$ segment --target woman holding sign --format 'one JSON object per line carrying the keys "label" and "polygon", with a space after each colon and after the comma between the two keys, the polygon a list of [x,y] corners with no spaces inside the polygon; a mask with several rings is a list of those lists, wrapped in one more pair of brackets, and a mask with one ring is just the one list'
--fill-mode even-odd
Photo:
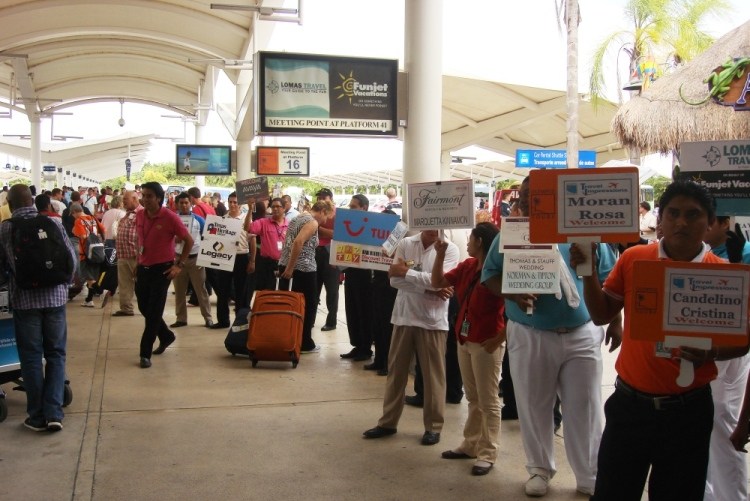
{"label": "woman holding sign", "polygon": [[497,390],[503,353],[501,346],[505,339],[504,302],[502,298],[494,295],[480,280],[482,268],[489,249],[499,230],[493,223],[480,223],[472,230],[467,247],[469,257],[448,273],[442,273],[447,245],[443,240],[435,243],[436,256],[431,277],[431,286],[437,288],[454,286],[459,305],[458,315],[454,323],[458,344],[458,359],[465,392],[469,405],[469,412],[464,429],[464,439],[460,447],[441,453],[444,459],[458,459],[477,458],[470,473],[483,476],[489,472],[497,458],[500,423],[500,401]]}
{"label": "woman holding sign", "polygon": [[315,319],[318,295],[317,289],[315,253],[318,243],[318,226],[326,222],[328,218],[332,216],[334,209],[332,202],[323,200],[315,203],[309,210],[302,213],[290,223],[287,230],[285,243],[279,261],[279,269],[281,280],[279,288],[285,290],[289,290],[291,280],[291,290],[303,293],[305,297],[305,313],[301,353],[313,353],[319,351],[319,347],[315,345],[311,333]]}

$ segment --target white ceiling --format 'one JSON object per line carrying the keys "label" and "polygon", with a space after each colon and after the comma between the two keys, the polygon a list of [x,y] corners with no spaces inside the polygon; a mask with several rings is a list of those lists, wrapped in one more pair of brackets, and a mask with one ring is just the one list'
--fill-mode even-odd
{"label": "white ceiling", "polygon": [[[0,116],[11,109],[31,117],[48,116],[71,106],[106,101],[140,102],[158,106],[203,123],[209,110],[218,108],[213,100],[213,87],[219,71],[224,71],[233,83],[247,84],[252,71],[226,68],[234,62],[251,60],[255,51],[264,49],[263,41],[254,40],[255,13],[210,9],[210,1],[186,0],[98,0],[0,1],[0,17],[3,28],[0,32]],[[446,76],[443,82],[442,150],[451,152],[473,144],[511,157],[518,148],[565,149],[565,92]],[[616,108],[607,102],[595,110],[586,101],[581,101],[580,120],[580,149],[597,150],[599,163],[626,156],[610,131],[609,125]],[[66,164],[95,179],[104,179],[121,174],[124,158],[121,148],[88,146],[88,161],[78,156],[77,165]],[[232,137],[247,133],[249,99],[239,95],[233,110],[222,103],[221,118]],[[3,141],[0,151],[17,148],[13,141]],[[462,168],[452,169],[463,177]],[[254,1],[235,2],[251,5]],[[71,148],[72,142],[59,149]]]}

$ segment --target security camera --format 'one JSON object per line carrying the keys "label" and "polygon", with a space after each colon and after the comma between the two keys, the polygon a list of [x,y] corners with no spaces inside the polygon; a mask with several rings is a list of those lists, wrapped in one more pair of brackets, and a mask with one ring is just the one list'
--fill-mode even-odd
{"label": "security camera", "polygon": [[125,123],[124,117],[123,119],[122,117],[118,120],[118,124],[120,127],[124,127]]}

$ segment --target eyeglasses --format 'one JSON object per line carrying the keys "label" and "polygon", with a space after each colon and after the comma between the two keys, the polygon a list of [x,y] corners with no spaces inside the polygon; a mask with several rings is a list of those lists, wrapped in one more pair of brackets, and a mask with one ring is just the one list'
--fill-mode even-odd
{"label": "eyeglasses", "polygon": [[283,207],[280,205],[272,205],[270,206],[272,209],[277,208],[279,209]]}

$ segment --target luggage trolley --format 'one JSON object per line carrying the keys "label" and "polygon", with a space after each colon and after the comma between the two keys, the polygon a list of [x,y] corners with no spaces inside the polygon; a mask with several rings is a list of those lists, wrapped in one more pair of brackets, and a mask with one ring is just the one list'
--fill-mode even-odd
{"label": "luggage trolley", "polygon": [[[12,314],[9,310],[8,305],[8,291],[0,291],[0,385],[12,382],[16,384],[13,390],[20,391],[24,391],[19,358],[16,346],[15,335]],[[2,422],[7,418],[8,410],[6,400],[6,393],[0,387],[0,422]],[[64,386],[63,407],[68,406],[72,401],[73,395],[67,378]]]}

